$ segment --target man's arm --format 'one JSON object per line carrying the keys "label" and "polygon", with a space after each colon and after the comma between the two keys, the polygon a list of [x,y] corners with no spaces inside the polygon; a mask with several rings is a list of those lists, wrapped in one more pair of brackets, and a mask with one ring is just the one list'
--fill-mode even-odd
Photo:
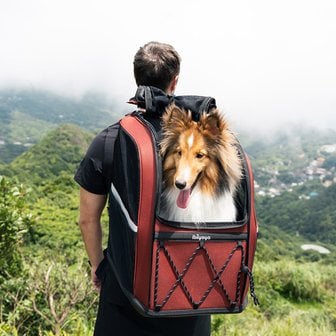
{"label": "man's arm", "polygon": [[107,197],[106,195],[99,195],[88,192],[84,188],[80,188],[80,213],[79,224],[85,246],[91,265],[91,275],[93,283],[97,290],[99,290],[101,285],[99,280],[96,276],[95,272],[98,266],[103,259],[102,236],[102,229],[100,221],[102,212],[105,206]]}

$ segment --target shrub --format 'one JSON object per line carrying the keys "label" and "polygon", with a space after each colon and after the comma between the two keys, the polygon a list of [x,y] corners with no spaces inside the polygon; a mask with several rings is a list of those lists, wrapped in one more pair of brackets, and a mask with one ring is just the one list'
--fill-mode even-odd
{"label": "shrub", "polygon": [[272,264],[265,264],[259,263],[256,269],[256,278],[260,280],[262,284],[271,290],[275,291],[285,298],[296,302],[311,301],[321,302],[325,293],[325,287],[321,285],[323,280],[320,270],[316,268],[316,263],[304,263],[300,264],[288,259],[284,259]]}
{"label": "shrub", "polygon": [[3,301],[0,300],[1,307],[0,312],[0,321],[6,320],[6,327],[17,330],[20,335],[42,335],[42,332],[49,332],[56,335],[66,335],[67,332],[71,333],[77,330],[79,335],[89,335],[89,331],[92,330],[92,323],[95,312],[98,295],[94,290],[87,271],[82,262],[70,266],[66,263],[62,262],[58,256],[51,256],[50,260],[37,259],[24,261],[23,266],[23,276],[19,278],[9,278],[8,281],[0,286],[0,296],[3,297]]}
{"label": "shrub", "polygon": [[33,221],[31,215],[28,211],[26,205],[26,196],[28,191],[21,185],[17,185],[12,181],[0,175],[0,249],[1,253],[0,262],[0,283],[10,275],[18,274],[20,272],[22,261],[21,262],[20,247],[23,242],[24,237],[26,233],[32,233],[32,225]]}

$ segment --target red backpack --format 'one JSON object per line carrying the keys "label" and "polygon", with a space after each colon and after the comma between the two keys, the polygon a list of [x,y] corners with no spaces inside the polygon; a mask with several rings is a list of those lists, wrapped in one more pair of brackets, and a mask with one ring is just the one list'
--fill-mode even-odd
{"label": "red backpack", "polygon": [[[105,156],[109,157],[111,181],[109,201],[110,230],[107,251],[107,258],[124,293],[133,305],[141,314],[149,316],[175,316],[241,312],[247,304],[247,295],[249,288],[255,304],[259,304],[254,292],[252,270],[258,232],[254,201],[254,184],[252,171],[249,160],[240,145],[238,149],[242,159],[244,171],[239,194],[239,215],[236,222],[210,223],[201,228],[192,227],[178,223],[167,222],[159,218],[157,209],[161,191],[161,160],[159,152],[158,129],[147,113],[135,112],[121,119],[119,123],[112,126],[105,145]],[[181,96],[180,104],[187,97],[187,101],[215,102],[208,98],[193,96]],[[202,104],[194,104],[203,108]]]}

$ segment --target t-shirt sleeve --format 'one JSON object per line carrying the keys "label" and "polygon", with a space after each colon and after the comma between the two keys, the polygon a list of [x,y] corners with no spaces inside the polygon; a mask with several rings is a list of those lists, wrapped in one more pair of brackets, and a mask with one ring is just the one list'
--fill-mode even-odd
{"label": "t-shirt sleeve", "polygon": [[105,139],[108,129],[105,129],[100,133],[96,136],[89,147],[85,156],[82,160],[80,164],[74,177],[75,181],[82,187],[86,190],[92,193],[96,194],[103,195],[108,193],[107,189],[106,180],[103,170],[104,152]]}

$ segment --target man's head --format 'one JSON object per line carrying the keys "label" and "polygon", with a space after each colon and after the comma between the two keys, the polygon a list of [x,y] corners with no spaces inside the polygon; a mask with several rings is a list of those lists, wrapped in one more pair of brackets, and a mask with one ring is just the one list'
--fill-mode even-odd
{"label": "man's head", "polygon": [[134,66],[134,74],[137,85],[154,86],[170,94],[174,91],[180,70],[180,64],[181,60],[179,55],[175,49],[171,45],[157,42],[149,42],[139,49],[135,55],[133,64]]}

